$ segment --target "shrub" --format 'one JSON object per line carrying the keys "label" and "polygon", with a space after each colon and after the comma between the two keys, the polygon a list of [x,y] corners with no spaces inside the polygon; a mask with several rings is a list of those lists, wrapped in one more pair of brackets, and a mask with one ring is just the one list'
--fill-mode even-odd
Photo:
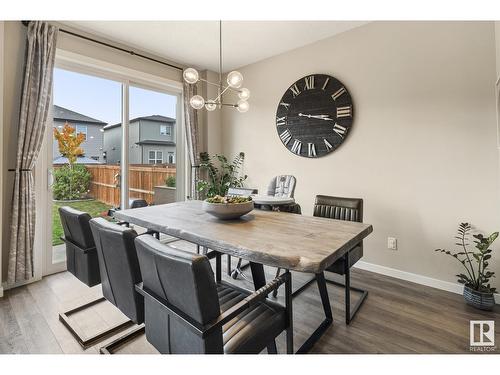
{"label": "shrub", "polygon": [[176,187],[176,177],[174,176],[168,176],[165,181],[165,185],[168,187]]}
{"label": "shrub", "polygon": [[88,192],[91,178],[91,175],[84,165],[74,164],[73,166],[65,165],[59,168],[55,169],[54,174],[53,195],[55,200],[71,200],[84,198]]}

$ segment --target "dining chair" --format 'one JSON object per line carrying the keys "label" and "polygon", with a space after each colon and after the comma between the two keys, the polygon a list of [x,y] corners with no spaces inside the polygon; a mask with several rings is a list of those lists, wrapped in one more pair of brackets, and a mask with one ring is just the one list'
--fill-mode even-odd
{"label": "dining chair", "polygon": [[292,175],[280,175],[273,178],[270,182],[267,189],[267,195],[279,197],[293,198],[296,184],[296,178]]}
{"label": "dining chair", "polygon": [[[249,267],[249,263],[242,265],[242,260],[243,259],[239,258],[236,266],[233,270],[232,267],[231,255],[227,254],[227,271],[228,275],[235,279],[237,279],[239,275],[248,280],[247,276],[243,272],[243,270]],[[258,189],[250,188],[241,188],[229,187],[227,195],[232,197],[237,196],[249,196],[253,194],[258,194]]]}
{"label": "dining chair", "polygon": [[[345,288],[345,316],[346,324],[350,324],[355,315],[368,295],[367,291],[354,287],[350,286],[350,269],[363,255],[363,241],[353,245],[344,256],[336,261],[324,271],[343,275],[345,280],[344,284],[331,280],[326,279],[326,282]],[[313,216],[341,220],[359,222],[363,222],[363,200],[359,198],[352,198],[317,195],[315,200]],[[351,304],[350,293],[352,290],[362,293],[353,309],[351,311]]]}
{"label": "dining chair", "polygon": [[140,326],[101,348],[99,352],[107,354],[112,353],[113,349],[122,345],[144,332],[144,299],[135,289],[135,285],[143,280],[141,274],[134,241],[138,235],[134,229],[118,225],[101,218],[95,218],[90,221],[90,226],[96,246],[101,278],[103,296],[117,308],[134,323]]}
{"label": "dining chair", "polygon": [[[220,264],[221,254],[213,251],[206,255],[189,253],[163,244],[151,236],[142,236],[135,239],[143,282],[135,287],[144,297],[146,338],[160,353],[177,354],[257,354],[267,347],[268,353],[277,354],[275,338],[286,329],[287,341],[287,352],[292,352],[293,346],[291,304],[291,281],[289,271],[253,293],[220,281]],[[287,291],[285,307],[267,300],[267,295],[284,283]],[[215,279],[209,260],[215,254],[216,260],[216,274]]]}
{"label": "dining chair", "polygon": [[[92,287],[101,283],[101,277],[97,251],[89,223],[92,217],[87,213],[77,210],[68,206],[59,207],[59,213],[64,235],[61,239],[65,244],[66,250],[66,256],[67,270],[88,287]],[[77,324],[71,324],[70,315],[86,310],[99,303],[104,301],[105,297],[99,297],[82,305],[60,313],[59,320],[65,325],[81,346],[85,349],[95,344],[128,327],[132,323],[128,322],[117,324],[107,329],[90,336],[85,335],[81,330]]]}

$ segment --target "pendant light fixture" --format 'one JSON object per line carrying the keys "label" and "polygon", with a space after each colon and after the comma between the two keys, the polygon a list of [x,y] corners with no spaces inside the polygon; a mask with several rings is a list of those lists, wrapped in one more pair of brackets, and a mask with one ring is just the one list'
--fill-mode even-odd
{"label": "pendant light fixture", "polygon": [[[219,83],[213,83],[201,78],[197,70],[193,68],[188,68],[184,70],[183,75],[184,80],[186,83],[194,85],[201,81],[214,86],[218,86],[218,95],[213,99],[206,99],[199,95],[195,95],[190,98],[190,105],[195,109],[202,109],[203,107],[208,111],[213,111],[222,108],[222,106],[228,106],[236,108],[240,112],[247,112],[249,109],[249,105],[248,100],[250,96],[250,90],[242,87],[243,81],[243,77],[241,73],[237,71],[231,71],[226,78],[227,86],[222,85],[222,21],[219,21]],[[223,102],[223,96],[228,90],[237,93],[239,99],[237,103],[227,103]]]}

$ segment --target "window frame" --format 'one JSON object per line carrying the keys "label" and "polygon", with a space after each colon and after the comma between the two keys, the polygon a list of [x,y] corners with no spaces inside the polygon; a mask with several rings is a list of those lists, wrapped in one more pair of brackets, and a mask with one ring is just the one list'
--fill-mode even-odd
{"label": "window frame", "polygon": [[[160,127],[160,136],[171,136],[172,134],[172,126],[168,124],[161,124]],[[162,132],[162,128],[165,128],[165,133]]]}
{"label": "window frame", "polygon": [[[163,164],[163,151],[159,150],[149,150],[148,153],[148,164],[156,165],[157,164]],[[152,159],[151,157],[151,153],[154,153],[154,157]],[[159,163],[157,162],[160,161]]]}
{"label": "window frame", "polygon": [[[84,134],[84,141],[87,141],[88,130],[88,126],[85,124],[76,124],[75,127],[75,133],[76,135],[80,134]],[[79,131],[79,128],[83,128],[85,129],[84,133],[83,131]]]}

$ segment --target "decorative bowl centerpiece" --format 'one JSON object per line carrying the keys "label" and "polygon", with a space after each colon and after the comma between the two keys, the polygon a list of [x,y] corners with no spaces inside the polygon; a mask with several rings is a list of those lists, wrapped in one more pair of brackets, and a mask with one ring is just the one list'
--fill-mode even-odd
{"label": "decorative bowl centerpiece", "polygon": [[217,195],[204,201],[203,202],[202,207],[204,211],[217,218],[223,220],[237,219],[253,210],[254,204],[251,197],[238,196],[234,197],[222,196]]}

